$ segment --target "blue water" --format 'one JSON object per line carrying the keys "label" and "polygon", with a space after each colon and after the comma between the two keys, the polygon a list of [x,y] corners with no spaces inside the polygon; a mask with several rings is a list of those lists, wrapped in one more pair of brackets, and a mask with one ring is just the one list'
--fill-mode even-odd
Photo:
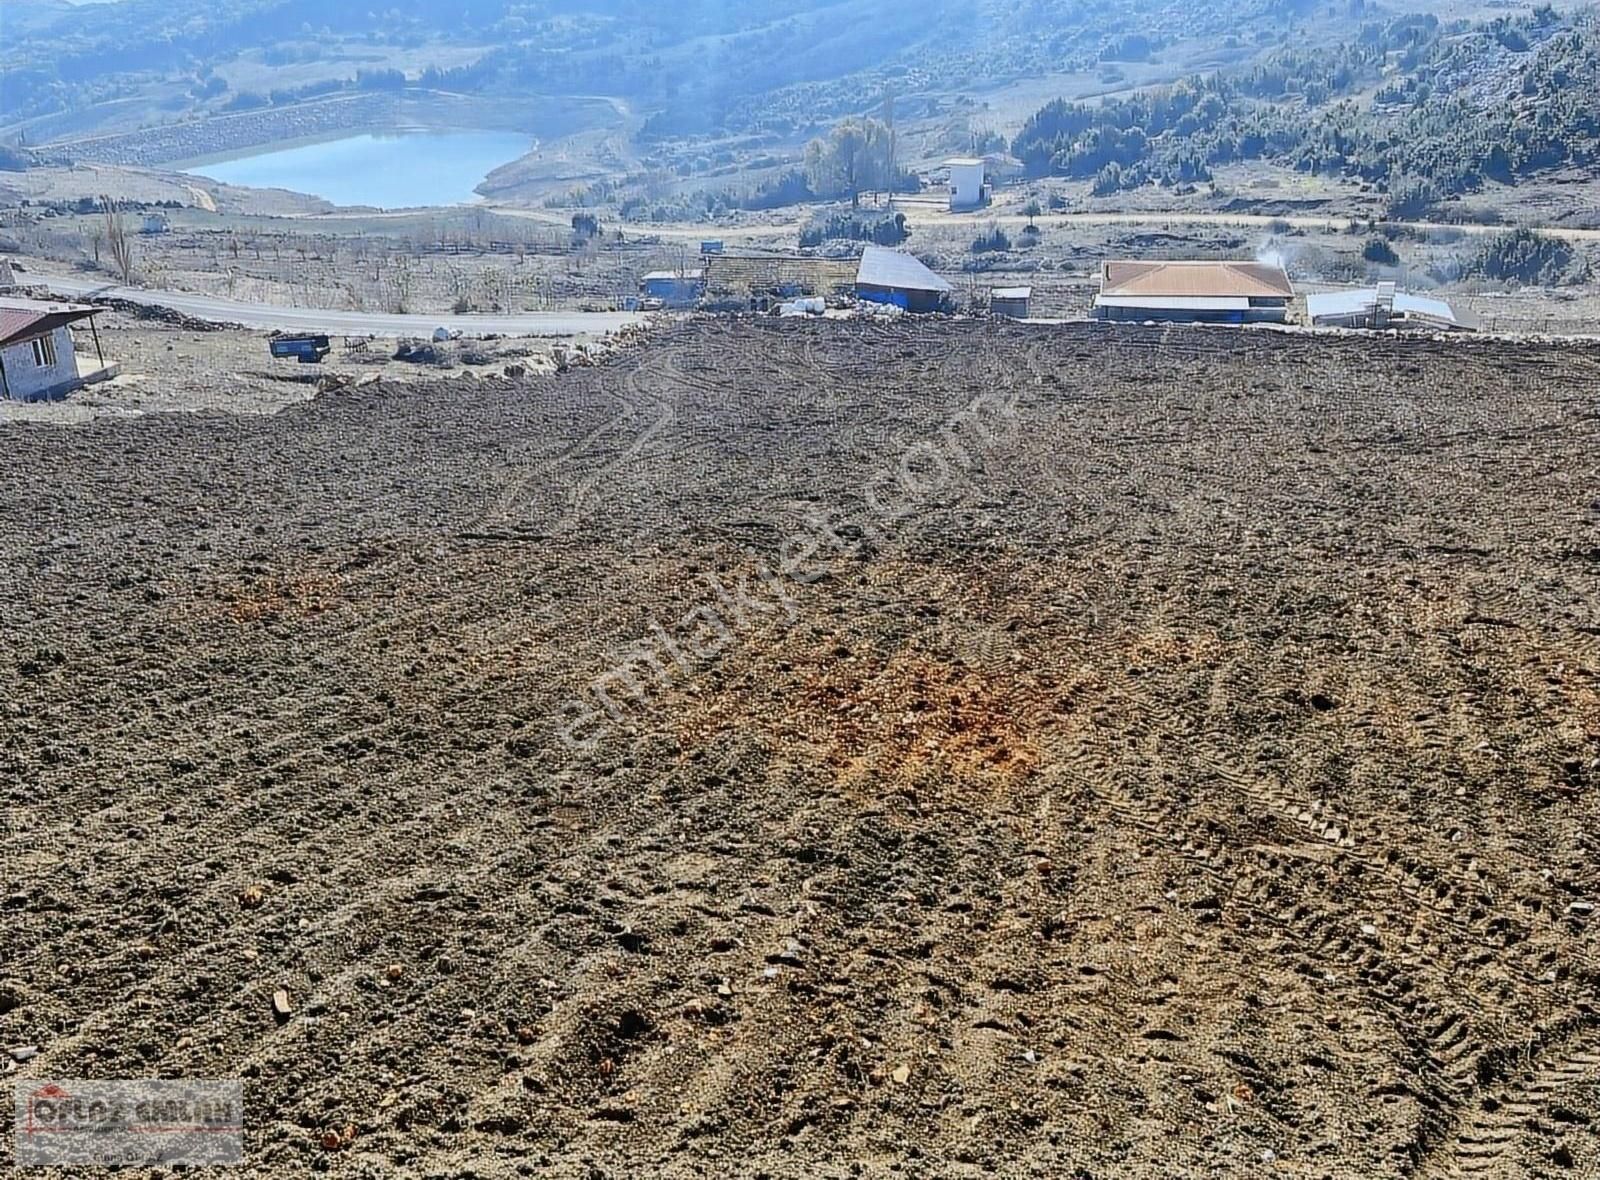
{"label": "blue water", "polygon": [[527,136],[509,132],[461,131],[358,135],[191,167],[189,172],[229,184],[260,188],[279,188],[321,197],[338,205],[366,205],[384,208],[461,204],[475,200],[474,187],[495,168],[525,155],[534,146]]}

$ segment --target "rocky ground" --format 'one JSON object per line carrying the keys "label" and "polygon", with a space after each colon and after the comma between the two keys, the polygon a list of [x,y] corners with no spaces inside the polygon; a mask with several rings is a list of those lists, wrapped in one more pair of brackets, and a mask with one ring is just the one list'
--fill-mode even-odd
{"label": "rocky ground", "polygon": [[[620,340],[601,338],[560,340],[506,337],[442,341],[332,336],[332,350],[319,365],[306,365],[269,355],[269,333],[194,321],[162,309],[125,308],[105,311],[96,321],[103,358],[121,370],[113,380],[79,389],[60,402],[25,402],[0,399],[0,423],[25,422],[47,425],[77,425],[96,418],[182,412],[268,415],[332,389],[378,382],[400,385],[464,378],[550,375],[563,364],[581,367],[623,345]],[[81,327],[74,330],[80,372],[89,373],[99,365],[91,332]]]}
{"label": "rocky ground", "polygon": [[1592,347],[1131,328],[691,321],[599,367],[548,379],[371,383],[263,414],[109,416],[74,430],[0,425],[0,652],[1,1040],[21,1077],[244,1077],[249,1175],[477,1176],[1543,1176],[1600,1170],[1600,1013],[1595,1009],[1596,797],[1600,750],[1599,354]]}

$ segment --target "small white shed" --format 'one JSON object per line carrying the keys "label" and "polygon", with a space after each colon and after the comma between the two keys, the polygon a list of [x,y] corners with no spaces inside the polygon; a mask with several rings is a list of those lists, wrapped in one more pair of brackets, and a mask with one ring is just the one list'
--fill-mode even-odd
{"label": "small white shed", "polygon": [[1017,286],[992,289],[990,295],[990,311],[993,315],[1011,318],[1024,319],[1028,318],[1031,298],[1031,286]]}

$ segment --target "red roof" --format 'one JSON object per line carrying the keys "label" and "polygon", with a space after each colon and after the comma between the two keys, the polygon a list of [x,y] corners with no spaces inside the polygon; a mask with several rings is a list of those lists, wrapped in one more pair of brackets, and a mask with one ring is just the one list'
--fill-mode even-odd
{"label": "red roof", "polygon": [[1249,297],[1290,298],[1294,290],[1282,267],[1267,263],[1223,261],[1106,261],[1102,268],[1101,295],[1114,296],[1197,297]]}
{"label": "red roof", "polygon": [[16,300],[0,303],[0,348],[48,334],[58,328],[96,314],[101,309],[69,304],[53,304]]}

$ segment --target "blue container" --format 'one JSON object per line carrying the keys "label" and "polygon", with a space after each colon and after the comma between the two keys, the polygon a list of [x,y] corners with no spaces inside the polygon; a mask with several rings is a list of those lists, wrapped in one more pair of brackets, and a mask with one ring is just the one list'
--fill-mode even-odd
{"label": "blue container", "polygon": [[329,337],[325,335],[306,335],[308,336],[279,337],[269,341],[269,351],[274,358],[295,358],[301,363],[319,363],[330,351]]}

